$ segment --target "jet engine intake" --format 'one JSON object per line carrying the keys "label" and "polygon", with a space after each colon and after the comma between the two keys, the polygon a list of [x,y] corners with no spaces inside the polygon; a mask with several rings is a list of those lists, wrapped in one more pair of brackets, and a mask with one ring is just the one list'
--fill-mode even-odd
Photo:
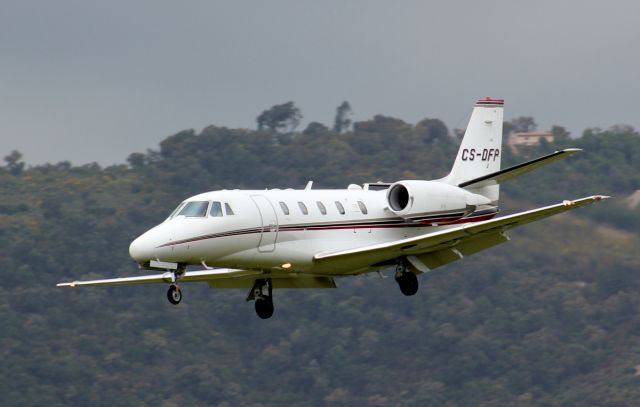
{"label": "jet engine intake", "polygon": [[390,187],[387,197],[390,208],[394,211],[402,211],[409,205],[410,201],[410,195],[409,191],[406,186],[401,183],[396,183]]}
{"label": "jet engine intake", "polygon": [[490,200],[486,197],[472,193],[459,187],[435,181],[403,180],[395,183],[388,188],[386,196],[389,210],[401,218],[427,222],[431,220],[447,222],[460,218],[474,211],[477,206],[490,204]]}

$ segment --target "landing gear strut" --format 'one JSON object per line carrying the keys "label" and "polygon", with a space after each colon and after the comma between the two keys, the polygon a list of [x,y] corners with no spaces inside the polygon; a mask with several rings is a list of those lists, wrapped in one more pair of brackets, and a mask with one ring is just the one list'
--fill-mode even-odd
{"label": "landing gear strut", "polygon": [[395,279],[398,284],[401,291],[404,295],[409,296],[415,295],[417,293],[419,286],[418,280],[416,274],[409,270],[405,262],[401,262],[397,264],[395,271]]}
{"label": "landing gear strut", "polygon": [[272,283],[271,279],[257,279],[250,293],[248,299],[255,299],[255,310],[257,315],[262,319],[268,319],[273,315],[274,307],[272,297]]}

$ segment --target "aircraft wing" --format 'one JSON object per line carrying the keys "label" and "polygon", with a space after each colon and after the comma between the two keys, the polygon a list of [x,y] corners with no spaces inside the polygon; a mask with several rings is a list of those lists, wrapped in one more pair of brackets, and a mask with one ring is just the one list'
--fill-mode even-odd
{"label": "aircraft wing", "polygon": [[[166,272],[161,274],[105,279],[82,281],[76,281],[56,284],[59,287],[93,286],[104,285],[137,284],[164,283],[172,283],[174,278],[172,272]],[[227,269],[213,269],[209,270],[188,271],[178,280],[181,282],[209,282],[213,280],[229,280],[240,279],[261,274],[261,271],[249,270]]]}
{"label": "aircraft wing", "polygon": [[437,232],[400,240],[342,251],[319,253],[313,257],[316,264],[326,270],[333,270],[341,275],[358,274],[392,264],[396,258],[406,257],[417,271],[424,272],[504,242],[510,240],[503,234],[506,230],[608,198],[607,196],[592,196],[514,214],[490,220],[461,225]]}
{"label": "aircraft wing", "polygon": [[[257,278],[265,278],[264,273],[260,270],[248,270],[220,268],[194,271],[186,271],[184,275],[179,278],[178,282],[206,282],[212,288],[251,288]],[[335,282],[331,277],[300,274],[277,273],[268,275],[273,279],[273,288],[336,288]],[[108,285],[171,283],[175,282],[173,272],[166,272],[161,274],[147,275],[117,278],[68,282],[56,284],[59,287],[95,286]]]}

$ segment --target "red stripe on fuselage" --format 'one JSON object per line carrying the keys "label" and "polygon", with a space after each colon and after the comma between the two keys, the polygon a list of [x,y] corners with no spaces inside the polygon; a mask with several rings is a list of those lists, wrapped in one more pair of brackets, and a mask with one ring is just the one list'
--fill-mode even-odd
{"label": "red stripe on fuselage", "polygon": [[332,226],[304,226],[289,228],[285,226],[274,231],[267,230],[253,229],[224,232],[217,234],[205,235],[173,242],[169,242],[157,247],[166,247],[206,240],[224,237],[229,237],[247,234],[282,232],[297,231],[334,230],[357,229],[405,228],[408,227],[426,227],[448,225],[468,223],[473,223],[490,219],[496,216],[498,212],[472,217],[466,217],[451,221],[431,220],[422,222],[390,224],[360,224]]}

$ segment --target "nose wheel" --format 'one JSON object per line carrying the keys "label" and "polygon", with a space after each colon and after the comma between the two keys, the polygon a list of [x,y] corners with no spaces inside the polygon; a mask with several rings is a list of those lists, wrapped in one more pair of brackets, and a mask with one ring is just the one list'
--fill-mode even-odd
{"label": "nose wheel", "polygon": [[180,265],[176,270],[172,272],[173,274],[171,281],[172,283],[169,288],[167,292],[167,298],[170,303],[176,305],[180,303],[182,299],[182,293],[180,288],[177,284],[178,280],[183,277],[186,271],[186,267],[184,265]]}
{"label": "nose wheel", "polygon": [[167,297],[170,303],[176,305],[180,303],[182,298],[182,294],[181,290],[177,285],[173,284],[169,287],[169,288],[167,292]]}

